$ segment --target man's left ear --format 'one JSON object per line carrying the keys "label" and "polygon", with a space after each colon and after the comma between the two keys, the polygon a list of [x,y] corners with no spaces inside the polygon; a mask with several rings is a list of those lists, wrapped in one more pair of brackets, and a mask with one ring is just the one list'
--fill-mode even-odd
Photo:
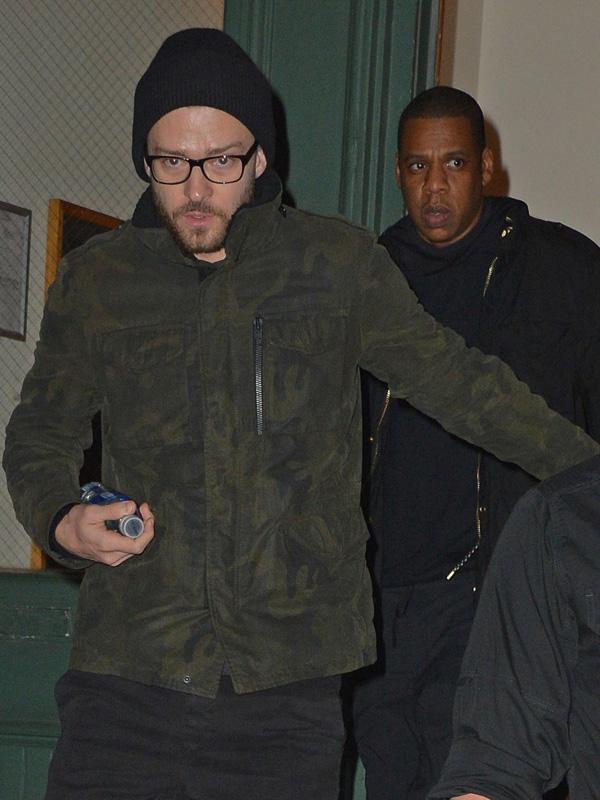
{"label": "man's left ear", "polygon": [[255,179],[259,178],[265,171],[267,167],[267,160],[263,150],[261,146],[259,145],[256,152],[255,167]]}
{"label": "man's left ear", "polygon": [[492,151],[489,147],[485,147],[482,154],[482,186],[484,187],[488,185],[492,178],[494,169],[494,159]]}
{"label": "man's left ear", "polygon": [[402,188],[401,177],[400,153],[401,152],[397,152],[395,159],[395,177],[397,186],[401,189]]}

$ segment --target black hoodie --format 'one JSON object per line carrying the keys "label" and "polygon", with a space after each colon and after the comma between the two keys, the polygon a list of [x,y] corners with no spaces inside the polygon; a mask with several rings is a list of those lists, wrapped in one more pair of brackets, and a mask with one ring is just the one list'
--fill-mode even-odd
{"label": "black hoodie", "polygon": [[[379,466],[383,490],[382,505],[383,545],[381,582],[384,587],[404,586],[444,578],[476,542],[477,467],[478,449],[446,432],[439,424],[403,401],[394,400],[389,410],[388,433]],[[481,218],[475,228],[459,241],[444,247],[431,246],[419,234],[408,215],[382,233],[380,240],[404,274],[413,290],[427,311],[463,336],[469,345],[478,345],[483,294],[489,267],[498,250],[499,235],[508,214],[527,210],[523,203],[506,198],[487,198]]]}

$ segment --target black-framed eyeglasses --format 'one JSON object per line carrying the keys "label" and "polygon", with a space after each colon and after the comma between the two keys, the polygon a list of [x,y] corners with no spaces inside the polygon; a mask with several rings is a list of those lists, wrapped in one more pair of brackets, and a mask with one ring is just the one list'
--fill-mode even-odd
{"label": "black-framed eyeglasses", "polygon": [[177,155],[151,155],[146,153],[145,160],[149,167],[153,179],[157,182],[163,184],[180,184],[188,180],[194,167],[199,167],[206,179],[214,183],[225,184],[238,182],[242,177],[247,164],[257,149],[259,143],[255,140],[249,150],[244,155],[224,154],[198,159],[193,159]]}

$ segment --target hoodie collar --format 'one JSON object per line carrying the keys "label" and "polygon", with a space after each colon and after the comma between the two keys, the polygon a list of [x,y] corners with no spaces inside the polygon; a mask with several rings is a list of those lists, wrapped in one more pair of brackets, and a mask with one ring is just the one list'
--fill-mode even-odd
{"label": "hoodie collar", "polygon": [[506,197],[487,197],[484,201],[483,212],[475,228],[459,241],[444,247],[435,247],[422,238],[408,214],[385,231],[380,238],[380,243],[386,247],[394,259],[407,275],[414,271],[418,274],[433,273],[449,268],[458,263],[474,248],[478,250],[485,249],[496,252],[500,243],[501,249],[510,248],[516,244],[517,234],[521,232],[529,215],[527,205],[521,201]]}

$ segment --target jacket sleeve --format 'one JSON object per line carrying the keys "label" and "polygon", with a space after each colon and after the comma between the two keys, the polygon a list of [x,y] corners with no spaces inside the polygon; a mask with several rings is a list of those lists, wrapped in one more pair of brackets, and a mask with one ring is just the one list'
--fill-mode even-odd
{"label": "jacket sleeve", "polygon": [[92,442],[91,420],[101,404],[101,398],[93,376],[89,329],[93,322],[94,314],[89,288],[82,292],[77,285],[84,270],[70,270],[65,258],[60,267],[59,276],[51,288],[44,313],[33,365],[24,382],[19,403],[13,413],[6,429],[6,444],[3,461],[9,491],[19,520],[36,544],[60,563],[72,568],[83,568],[90,562],[51,549],[49,538],[51,520],[62,507],[79,501],[79,472],[83,459],[83,451]]}
{"label": "jacket sleeve", "polygon": [[403,398],[426,414],[434,418],[450,432],[492,453],[502,460],[516,463],[535,477],[544,478],[600,452],[600,446],[579,428],[549,409],[542,398],[531,393],[526,385],[517,379],[511,369],[495,356],[485,355],[475,348],[467,348],[462,338],[451,330],[442,326],[426,313],[383,248],[377,246],[368,268],[361,276],[359,297],[361,340],[360,365],[389,384],[393,396]]}
{"label": "jacket sleeve", "polygon": [[577,642],[577,632],[562,591],[566,583],[553,547],[553,518],[538,488],[529,491],[517,504],[496,547],[485,581],[461,672],[454,706],[454,741],[439,782],[429,796],[430,800],[438,800],[472,792],[497,800],[536,797],[559,783],[568,767],[570,751],[568,717],[571,700],[571,677]]}
{"label": "jacket sleeve", "polygon": [[578,319],[577,336],[579,343],[579,357],[577,374],[578,384],[578,394],[581,399],[586,429],[591,436],[600,441],[600,272],[600,248],[588,239],[578,235],[579,246],[573,249],[574,256],[580,261],[587,276],[584,292],[584,298]]}

